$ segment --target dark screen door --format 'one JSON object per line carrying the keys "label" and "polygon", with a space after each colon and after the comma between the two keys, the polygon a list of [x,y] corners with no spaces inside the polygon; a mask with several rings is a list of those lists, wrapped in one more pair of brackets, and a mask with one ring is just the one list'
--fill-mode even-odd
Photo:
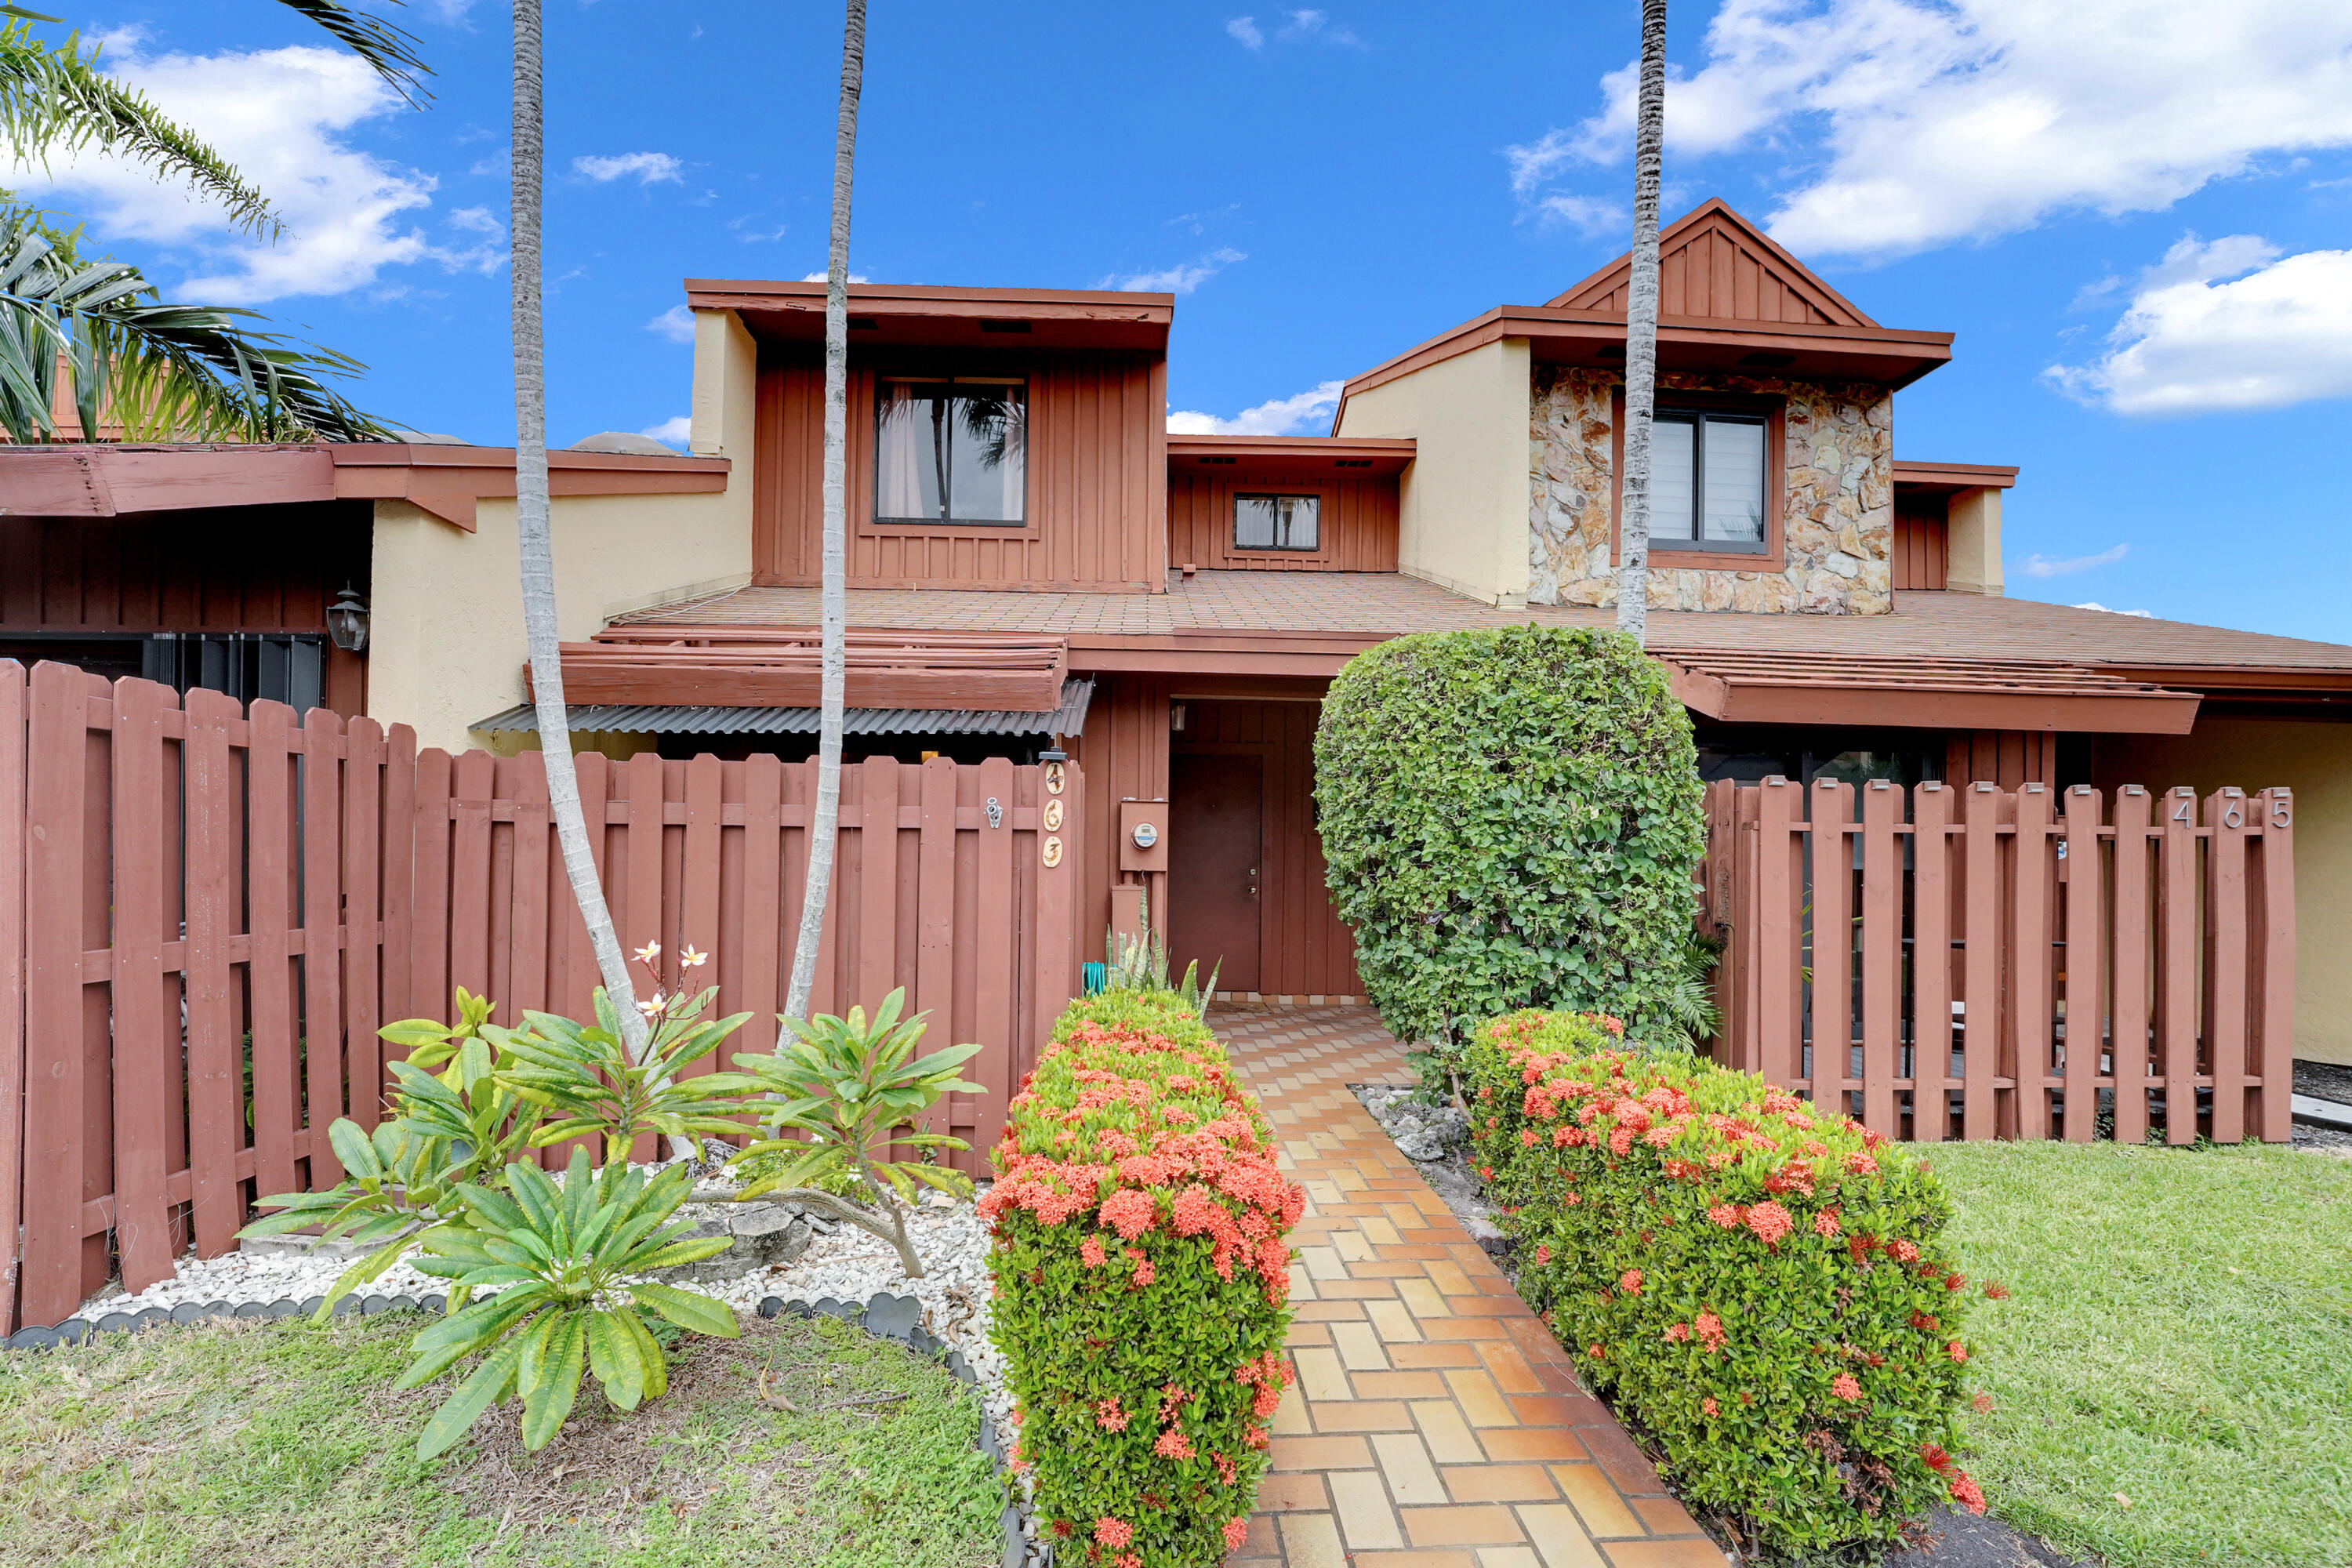
{"label": "dark screen door", "polygon": [[1218,964],[1217,989],[1245,992],[1259,989],[1264,759],[1253,755],[1178,755],[1171,757],[1168,925],[1171,976],[1181,976],[1186,963],[1198,960],[1203,983]]}

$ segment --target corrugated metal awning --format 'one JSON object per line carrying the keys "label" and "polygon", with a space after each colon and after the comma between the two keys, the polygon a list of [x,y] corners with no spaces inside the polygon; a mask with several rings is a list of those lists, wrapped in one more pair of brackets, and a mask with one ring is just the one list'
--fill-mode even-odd
{"label": "corrugated metal awning", "polygon": [[[1043,711],[850,708],[845,713],[845,734],[964,735],[978,734],[1074,736],[1081,733],[1094,688],[1091,679],[1066,679],[1058,708]],[[649,733],[743,734],[817,733],[821,710],[814,707],[699,706],[572,703],[567,712],[574,731]],[[534,707],[525,703],[473,724],[471,729],[492,732],[535,732],[538,727]]]}

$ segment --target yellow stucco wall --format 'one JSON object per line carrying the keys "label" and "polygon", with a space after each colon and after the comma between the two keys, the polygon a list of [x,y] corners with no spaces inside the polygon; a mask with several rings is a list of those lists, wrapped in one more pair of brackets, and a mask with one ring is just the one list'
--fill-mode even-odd
{"label": "yellow stucco wall", "polygon": [[2297,927],[2296,1056],[2352,1066],[2352,723],[2223,718],[2200,721],[2189,737],[2101,736],[2096,742],[2094,783],[2110,796],[2120,784],[2141,784],[2157,790],[2185,784],[2205,794],[2229,784],[2252,792],[2282,785],[2296,795],[2295,870]]}
{"label": "yellow stucco wall", "polygon": [[[404,500],[375,503],[368,712],[384,722],[404,721],[415,728],[420,744],[455,750],[490,742],[467,725],[527,699],[520,669],[525,659],[514,501],[486,499],[478,503],[477,531],[467,533]],[[558,497],[551,510],[560,637],[583,640],[615,616],[724,591],[748,582],[751,568],[751,478],[757,350],[739,317],[730,311],[698,312],[690,447],[696,456],[727,456],[734,464],[724,493]],[[645,747],[639,738],[602,734],[581,742],[620,757]],[[536,742],[509,735],[493,748],[508,752]]]}
{"label": "yellow stucco wall", "polygon": [[1416,457],[1402,477],[1400,511],[1400,566],[1403,572],[1508,609],[1525,605],[1529,580],[1526,431],[1530,384],[1530,348],[1526,339],[1504,339],[1349,396],[1337,434],[1350,437],[1412,437],[1417,442]]}

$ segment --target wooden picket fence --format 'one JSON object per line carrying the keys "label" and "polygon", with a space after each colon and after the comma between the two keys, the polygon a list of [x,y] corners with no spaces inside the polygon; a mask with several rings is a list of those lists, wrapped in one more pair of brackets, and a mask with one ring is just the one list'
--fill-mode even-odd
{"label": "wooden picket fence", "polygon": [[2158,1127],[2169,1143],[2290,1137],[2295,944],[2292,796],[2288,791],[2119,789],[2111,804],[2091,786],[1953,784],[1817,780],[1811,789],[1774,777],[1759,784],[1711,784],[1703,921],[1727,940],[1717,991],[1726,1017],[1715,1053],[1897,1139],[2112,1138],[2136,1144]]}
{"label": "wooden picket fence", "polygon": [[[530,1008],[585,1016],[597,976],[552,833],[541,757],[418,751],[408,728],[192,691],[47,665],[0,664],[0,1223],[9,1236],[0,1329],[64,1320],[116,1269],[131,1291],[169,1276],[180,1254],[229,1251],[256,1196],[340,1179],[323,1129],[341,1114],[373,1126],[389,1080],[378,1026],[402,1016],[449,1017],[454,985],[497,998],[501,1023]],[[987,1092],[950,1097],[943,1127],[977,1146],[957,1163],[973,1169],[1001,1129],[1004,1103],[1079,982],[1076,929],[1084,781],[1078,769],[876,760],[845,770],[836,862],[814,1004],[819,1012],[875,1005],[896,985],[933,1015],[930,1045],[973,1040],[984,1049],[963,1071]],[[622,763],[583,754],[578,771],[604,884],[626,945],[659,942],[662,988],[719,986],[718,1010],[753,1014],[722,1053],[772,1047],[805,880],[815,764],[641,756]],[[678,967],[686,946],[711,955],[704,967]]]}

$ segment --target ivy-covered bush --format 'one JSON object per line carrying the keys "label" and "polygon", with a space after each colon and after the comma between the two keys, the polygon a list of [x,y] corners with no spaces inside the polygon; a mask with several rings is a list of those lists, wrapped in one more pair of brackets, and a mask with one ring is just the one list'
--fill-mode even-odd
{"label": "ivy-covered bush", "polygon": [[1479,1168],[1517,1239],[1520,1289],[1575,1356],[1581,1374],[1655,1442],[1680,1496],[1693,1507],[1718,1511],[1776,1555],[1896,1540],[1906,1523],[1944,1498],[1981,1513],[1983,1497],[1950,1457],[1969,1349],[1962,1331],[1969,1297],[1945,1248],[1951,1204],[1927,1164],[1845,1117],[1827,1115],[1762,1080],[1684,1054],[1646,1055],[1619,1047],[1615,1019],[1526,1011],[1495,1019],[1476,1030],[1466,1060]]}
{"label": "ivy-covered bush", "polygon": [[993,1232],[994,1339],[1008,1359],[1021,1430],[1013,1462],[1033,1476],[1035,1508],[1057,1545],[1056,1561],[1113,1568],[1197,1568],[1241,1544],[1263,1469],[1271,1418],[1292,1373],[1284,1358],[1290,1251],[1285,1238],[1304,1207],[1304,1192],[1278,1173],[1273,1142],[1255,1100],[1236,1084],[1222,1047],[1191,1008],[1171,993],[1120,991],[1078,1000],[1064,1015],[1038,1067],[1010,1104],[1004,1137],[992,1154],[998,1179],[980,1205]]}
{"label": "ivy-covered bush", "polygon": [[1674,1041],[1690,1030],[1693,874],[1706,846],[1703,795],[1687,716],[1659,666],[1616,632],[1526,626],[1400,637],[1349,661],[1325,699],[1315,746],[1318,824],[1335,907],[1355,931],[1357,963],[1370,999],[1399,1037],[1459,1043],[1476,1021],[1526,1005],[1594,1010],[1619,1016],[1643,1041]]}

